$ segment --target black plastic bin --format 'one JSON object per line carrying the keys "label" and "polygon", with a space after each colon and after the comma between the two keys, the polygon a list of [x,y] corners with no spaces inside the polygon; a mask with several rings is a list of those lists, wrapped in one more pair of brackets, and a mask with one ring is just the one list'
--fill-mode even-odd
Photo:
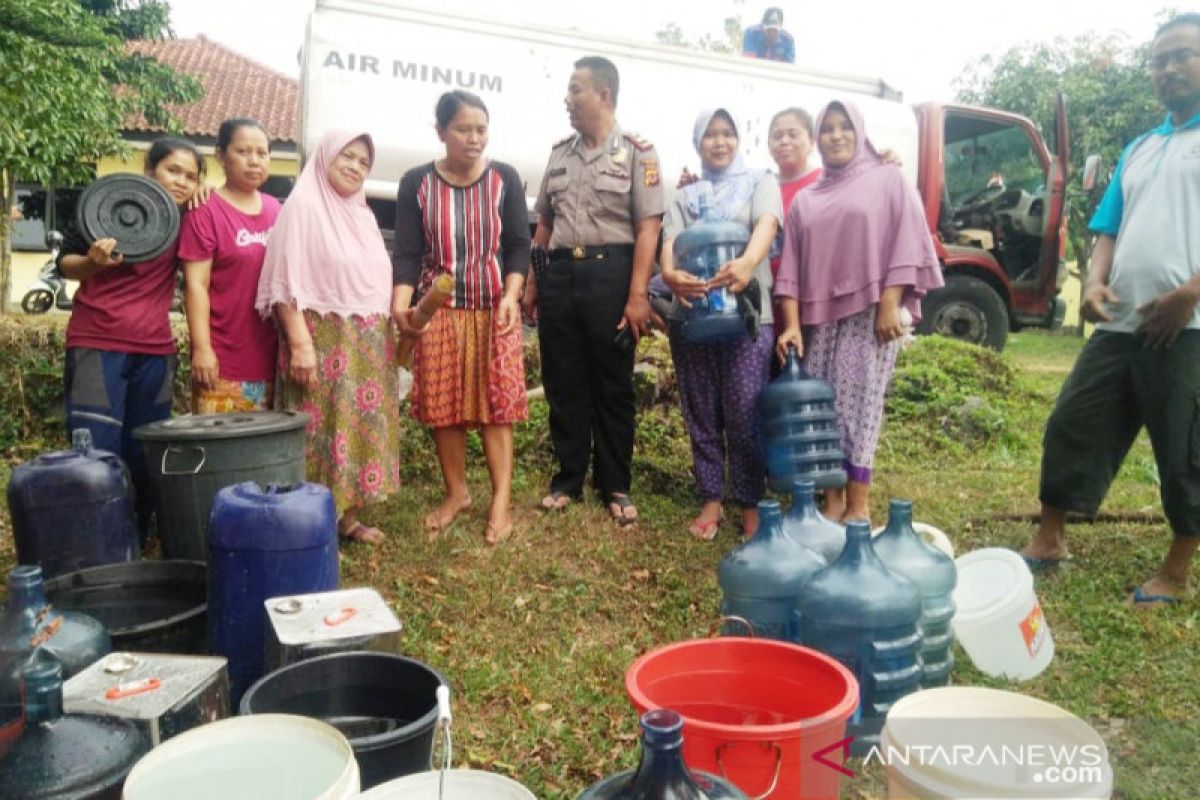
{"label": "black plastic bin", "polygon": [[340,652],[291,664],[261,678],[243,695],[238,712],[243,715],[258,713],[286,713],[322,719],[338,728],[349,740],[360,768],[362,790],[395,778],[429,769],[437,711],[436,688],[446,682],[437,671],[418,661],[391,654],[367,652]]}
{"label": "black plastic bin", "polygon": [[206,564],[198,561],[165,561],[143,560],[101,566],[70,573],[45,581],[45,592],[52,606],[85,613],[101,622],[108,630],[115,650],[162,653],[207,654],[206,597]]}

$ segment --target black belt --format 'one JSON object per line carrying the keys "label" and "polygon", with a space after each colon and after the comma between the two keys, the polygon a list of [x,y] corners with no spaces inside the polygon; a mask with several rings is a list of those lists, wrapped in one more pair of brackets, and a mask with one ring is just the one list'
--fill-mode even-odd
{"label": "black belt", "polygon": [[632,256],[634,249],[634,245],[630,244],[618,245],[583,246],[556,248],[549,251],[549,257],[552,261],[583,260],[600,260],[623,257],[628,258]]}

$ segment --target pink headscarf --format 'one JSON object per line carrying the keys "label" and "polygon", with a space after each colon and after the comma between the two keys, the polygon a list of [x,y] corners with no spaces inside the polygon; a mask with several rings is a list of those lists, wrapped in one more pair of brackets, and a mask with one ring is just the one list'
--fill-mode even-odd
{"label": "pink headscarf", "polygon": [[276,304],[288,304],[300,309],[348,317],[391,313],[392,269],[376,219],[368,206],[363,187],[349,197],[340,196],[328,179],[329,167],[340,152],[354,140],[364,139],[373,162],[375,145],[368,134],[331,129],[321,138],[313,158],[305,166],[271,231],[254,307],[266,318]]}
{"label": "pink headscarf", "polygon": [[920,300],[929,290],[944,285],[941,272],[918,193],[895,166],[883,163],[866,135],[861,112],[851,103],[836,101],[826,106],[817,120],[816,131],[832,108],[840,107],[852,123],[856,136],[856,152],[848,163],[837,168],[825,164],[822,177],[811,189],[798,193],[786,215],[784,248],[773,294],[798,299],[802,325],[814,325],[845,318],[878,303],[884,289],[893,286],[906,286],[902,302],[916,321],[920,319]]}

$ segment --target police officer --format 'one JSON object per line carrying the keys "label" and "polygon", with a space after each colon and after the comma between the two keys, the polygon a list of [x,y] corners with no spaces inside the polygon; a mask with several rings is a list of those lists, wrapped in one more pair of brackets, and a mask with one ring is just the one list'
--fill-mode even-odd
{"label": "police officer", "polygon": [[632,372],[637,342],[649,329],[652,314],[647,291],[665,206],[657,155],[652,145],[634,134],[622,131],[615,118],[619,81],[615,65],[604,57],[590,56],[575,62],[565,102],[575,134],[557,143],[552,150],[536,204],[538,219],[534,240],[536,273],[529,278],[524,299],[525,311],[538,320],[543,380],[549,406],[551,435],[559,466],[541,506],[558,510],[581,496],[590,456],[594,457],[593,481],[614,520],[623,525],[635,523],[638,511],[629,497],[635,418]]}

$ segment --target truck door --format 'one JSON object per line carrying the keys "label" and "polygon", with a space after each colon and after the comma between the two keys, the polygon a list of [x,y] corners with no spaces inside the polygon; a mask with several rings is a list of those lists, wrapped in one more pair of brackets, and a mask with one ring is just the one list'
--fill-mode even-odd
{"label": "truck door", "polygon": [[1045,306],[1047,314],[1052,316],[1056,297],[1065,277],[1064,257],[1066,241],[1066,185],[1070,151],[1065,97],[1059,92],[1056,97],[1053,151],[1046,177],[1045,202],[1045,222],[1039,259],[1037,297]]}

